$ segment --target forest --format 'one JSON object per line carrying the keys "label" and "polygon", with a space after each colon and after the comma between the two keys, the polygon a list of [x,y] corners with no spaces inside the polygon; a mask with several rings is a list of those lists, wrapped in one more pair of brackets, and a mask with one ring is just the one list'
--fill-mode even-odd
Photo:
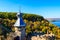
{"label": "forest", "polygon": [[[42,31],[43,33],[47,33],[47,32],[55,34],[56,37],[59,38],[60,38],[60,28],[53,24],[48,21],[49,20],[44,19],[44,17],[40,15],[31,14],[27,13],[23,13],[23,17],[22,15],[24,21],[26,24],[26,32],[27,36],[29,33]],[[16,14],[18,13],[14,12],[0,12],[0,24],[4,26],[3,27],[7,28],[8,29],[12,31],[7,31],[8,30],[3,31],[0,27],[0,35],[3,35],[9,33],[9,32],[14,31],[14,26],[13,26],[17,19]],[[5,32],[5,33],[4,34],[4,32]]]}

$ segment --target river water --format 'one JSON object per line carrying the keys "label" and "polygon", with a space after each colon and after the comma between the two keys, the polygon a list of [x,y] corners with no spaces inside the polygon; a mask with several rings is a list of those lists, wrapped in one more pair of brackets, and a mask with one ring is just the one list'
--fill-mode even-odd
{"label": "river water", "polygon": [[60,27],[60,21],[54,21],[56,22],[53,22],[51,23],[57,26]]}

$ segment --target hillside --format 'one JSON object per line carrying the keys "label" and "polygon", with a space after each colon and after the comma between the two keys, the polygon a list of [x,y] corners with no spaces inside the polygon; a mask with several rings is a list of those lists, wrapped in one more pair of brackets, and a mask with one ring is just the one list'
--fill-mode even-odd
{"label": "hillside", "polygon": [[[51,24],[48,20],[44,19],[45,18],[39,15],[31,14],[23,13],[23,16],[22,16],[24,20],[24,21],[26,24],[26,32],[27,36],[29,33],[36,32],[40,32],[41,31],[46,34],[47,32],[55,34],[56,37],[59,38],[60,38],[60,28],[59,28],[53,24]],[[14,26],[13,26],[16,21],[17,17],[16,18],[16,13],[10,12],[11,13],[7,12],[0,12],[0,19],[1,17],[0,22],[4,27],[11,29],[12,29],[13,32],[14,30]],[[1,29],[1,31],[2,31],[2,30]]]}

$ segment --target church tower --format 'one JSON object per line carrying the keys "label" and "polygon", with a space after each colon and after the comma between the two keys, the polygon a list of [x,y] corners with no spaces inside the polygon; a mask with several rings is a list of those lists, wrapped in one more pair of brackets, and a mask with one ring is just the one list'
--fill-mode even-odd
{"label": "church tower", "polygon": [[19,35],[19,40],[24,40],[25,36],[26,36],[25,29],[26,24],[24,22],[22,16],[24,14],[20,13],[17,13],[17,18],[18,18],[15,24],[14,23],[15,28],[15,32],[18,37]]}

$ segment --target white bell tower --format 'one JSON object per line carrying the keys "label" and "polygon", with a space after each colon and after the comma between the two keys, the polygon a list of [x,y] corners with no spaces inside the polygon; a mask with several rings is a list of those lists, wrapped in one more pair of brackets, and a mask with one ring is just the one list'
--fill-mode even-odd
{"label": "white bell tower", "polygon": [[26,24],[24,22],[22,17],[22,13],[17,13],[17,18],[18,18],[15,24],[14,23],[15,28],[15,32],[16,36],[19,36],[19,40],[24,40],[25,36],[26,36],[25,29]]}

